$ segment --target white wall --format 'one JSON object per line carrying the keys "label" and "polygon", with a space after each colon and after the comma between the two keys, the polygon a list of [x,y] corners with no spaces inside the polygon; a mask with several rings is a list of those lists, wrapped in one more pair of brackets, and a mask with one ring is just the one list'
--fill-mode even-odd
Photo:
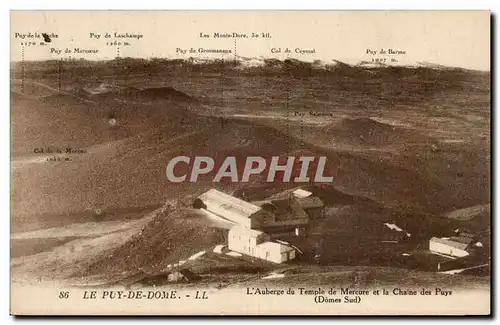
{"label": "white wall", "polygon": [[[287,253],[281,253],[281,245],[277,243],[268,243],[265,245],[254,244],[260,242],[261,239],[268,240],[269,238],[265,233],[257,237],[248,236],[240,232],[230,230],[228,238],[228,248],[232,251],[277,263],[282,263],[287,261]],[[295,251],[291,251],[291,259],[295,258]]]}
{"label": "white wall", "polygon": [[247,246],[250,246],[250,237],[242,235],[241,233],[235,232],[231,232],[230,230],[228,238],[228,248],[233,251],[248,254],[248,252],[246,249]]}

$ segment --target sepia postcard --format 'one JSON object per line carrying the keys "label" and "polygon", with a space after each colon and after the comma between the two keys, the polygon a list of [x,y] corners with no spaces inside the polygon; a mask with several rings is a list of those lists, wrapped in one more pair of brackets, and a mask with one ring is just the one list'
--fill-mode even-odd
{"label": "sepia postcard", "polygon": [[11,120],[10,313],[18,315],[491,315],[491,130],[490,11],[11,11],[10,106]]}

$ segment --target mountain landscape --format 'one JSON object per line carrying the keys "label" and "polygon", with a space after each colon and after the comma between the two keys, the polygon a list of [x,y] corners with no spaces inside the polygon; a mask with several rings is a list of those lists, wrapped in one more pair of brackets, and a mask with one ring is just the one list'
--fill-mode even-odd
{"label": "mountain landscape", "polygon": [[[297,275],[303,282],[314,283],[314,279],[304,276],[320,268],[328,279],[337,274],[358,274],[369,283],[412,274],[413,284],[450,282],[449,275],[432,273],[428,254],[423,253],[431,236],[445,236],[458,229],[483,235],[481,241],[489,251],[491,150],[490,135],[490,73],[421,63],[414,66],[385,66],[351,65],[334,60],[330,62],[239,58],[213,61],[121,58],[109,61],[87,61],[83,60],[19,62],[11,64],[11,264],[14,281],[33,281],[29,275],[35,270],[44,279],[91,285],[153,283],[159,274],[182,267],[202,276],[205,282],[231,284],[261,279],[255,276],[275,272]],[[210,221],[191,208],[194,198],[212,187],[237,196],[239,192],[256,200],[279,195],[300,186],[312,191],[327,205],[327,217],[305,241],[292,242],[304,252],[293,265],[276,265],[245,257],[237,258],[215,252],[217,246],[226,243],[227,227]],[[327,156],[326,172],[335,178],[331,185],[268,182],[256,176],[248,183],[212,183],[212,175],[202,175],[196,183],[169,183],[164,172],[170,159],[179,156],[212,156],[218,164],[231,155],[242,166],[247,156]],[[489,273],[476,275],[453,275],[455,284],[485,286]],[[384,224],[395,224],[411,235],[403,245],[387,245],[395,233]]]}

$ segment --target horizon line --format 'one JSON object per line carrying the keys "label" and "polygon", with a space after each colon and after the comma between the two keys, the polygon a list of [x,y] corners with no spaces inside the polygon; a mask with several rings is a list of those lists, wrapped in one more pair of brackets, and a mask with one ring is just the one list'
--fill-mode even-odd
{"label": "horizon line", "polygon": [[[295,58],[289,58],[283,59],[272,57],[251,57],[239,56],[231,58],[211,58],[191,57],[185,58],[163,57],[154,56],[150,57],[120,57],[108,58],[108,57],[96,59],[80,58],[40,59],[36,60],[10,60],[10,63],[21,64],[24,62],[34,63],[38,62],[67,61],[72,61],[79,62],[84,61],[98,63],[103,63],[121,60],[143,60],[150,61],[154,60],[177,61],[188,61],[194,59],[206,61],[200,64],[220,61],[237,62],[243,62],[237,58],[250,60],[254,59],[266,61],[266,60],[270,60],[282,62],[289,61],[295,61],[307,63],[312,63],[319,62],[329,64],[344,64],[350,66],[359,66],[363,64],[370,64],[371,62],[364,60],[359,60],[355,63],[348,63],[344,61],[336,59],[324,60],[319,59],[309,60],[303,60]],[[373,63],[373,66],[368,68],[387,68],[394,67],[417,68],[429,68],[458,69],[481,72],[486,72],[491,73],[491,65],[488,70],[482,69],[475,69],[456,66],[450,66],[442,64],[425,61],[417,61],[413,63],[393,64]],[[259,67],[257,66],[249,66],[248,68]]]}

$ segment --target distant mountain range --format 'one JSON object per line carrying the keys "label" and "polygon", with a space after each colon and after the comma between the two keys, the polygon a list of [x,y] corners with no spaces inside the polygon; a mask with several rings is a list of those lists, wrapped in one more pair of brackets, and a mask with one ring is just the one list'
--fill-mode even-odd
{"label": "distant mountain range", "polygon": [[[25,73],[29,71],[31,75],[40,71],[58,73],[62,70],[86,68],[112,70],[126,70],[130,73],[147,70],[152,71],[156,70],[200,72],[215,72],[234,71],[238,73],[263,75],[287,73],[304,75],[313,75],[334,73],[339,74],[367,73],[376,74],[384,74],[388,72],[394,72],[401,73],[405,71],[423,73],[456,72],[475,71],[456,67],[452,67],[426,62],[418,62],[412,65],[391,65],[378,62],[361,61],[356,64],[349,64],[338,60],[324,61],[318,60],[310,61],[303,61],[293,58],[282,60],[271,58],[256,58],[238,57],[226,60],[220,59],[186,58],[188,59],[154,58],[147,59],[125,57],[111,60],[91,61],[83,59],[11,62],[12,73],[20,74],[23,66]],[[477,71],[483,74],[488,72]]]}

